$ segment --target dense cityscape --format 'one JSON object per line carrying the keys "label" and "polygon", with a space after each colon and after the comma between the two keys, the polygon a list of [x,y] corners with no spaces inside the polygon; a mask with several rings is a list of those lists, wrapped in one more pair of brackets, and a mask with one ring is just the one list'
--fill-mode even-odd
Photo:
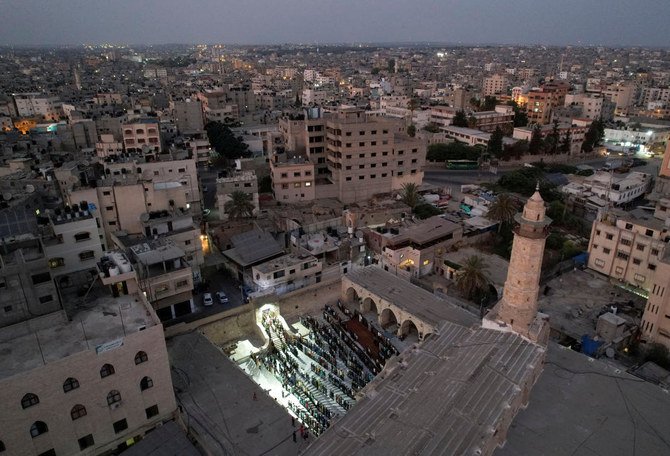
{"label": "dense cityscape", "polygon": [[670,455],[670,291],[670,86],[670,50],[641,46],[452,45],[425,43],[121,45],[0,46],[0,403],[0,455],[499,455]]}

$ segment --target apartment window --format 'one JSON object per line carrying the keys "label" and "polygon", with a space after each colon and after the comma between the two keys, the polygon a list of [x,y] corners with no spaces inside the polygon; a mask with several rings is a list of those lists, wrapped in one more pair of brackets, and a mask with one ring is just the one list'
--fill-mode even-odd
{"label": "apartment window", "polygon": [[312,172],[310,171],[305,171],[305,176],[311,176],[312,174]]}
{"label": "apartment window", "polygon": [[37,285],[43,283],[52,281],[51,280],[51,276],[49,272],[44,272],[46,273],[41,273],[32,275],[31,278],[33,285]]}
{"label": "apartment window", "polygon": [[359,131],[359,135],[365,135],[365,131]]}
{"label": "apartment window", "polygon": [[388,130],[383,130],[383,134],[388,134]]}
{"label": "apartment window", "polygon": [[381,176],[383,178],[387,177],[388,173],[382,173]]}
{"label": "apartment window", "polygon": [[382,167],[387,167],[388,165],[388,163],[387,162],[383,162],[382,165]]}
{"label": "apartment window", "polygon": [[[138,365],[144,363],[148,361],[148,355],[143,351],[139,351],[135,356],[134,360],[136,365]],[[187,280],[183,282],[187,283]]]}
{"label": "apartment window", "polygon": [[596,235],[599,236],[601,235],[601,231],[600,230],[596,230]]}
{"label": "apartment window", "polygon": [[281,178],[286,178],[288,177],[288,173],[281,173]]}
{"label": "apartment window", "polygon": [[301,176],[301,172],[294,172],[293,175],[294,173],[294,177],[299,177]]}
{"label": "apartment window", "polygon": [[608,240],[612,240],[613,238],[613,234],[607,233],[606,234],[606,239]]}
{"label": "apartment window", "polygon": [[73,421],[83,417],[87,415],[87,411],[85,407],[80,404],[76,404],[71,410],[71,418]]}
{"label": "apartment window", "polygon": [[64,259],[60,257],[55,257],[57,258],[52,258],[48,260],[48,264],[51,269],[53,269],[64,266],[65,265],[64,260]]}
{"label": "apartment window", "polygon": [[656,270],[656,265],[654,264],[649,264],[648,267],[648,269],[653,271]]}
{"label": "apartment window", "polygon": [[116,403],[120,403],[121,401],[121,396],[119,391],[117,390],[113,390],[108,393],[107,398],[107,402],[109,406],[110,406]]}
{"label": "apartment window", "polygon": [[603,247],[603,253],[606,254],[610,254],[611,250],[611,249]]}
{"label": "apartment window", "polygon": [[389,144],[388,143],[388,140],[382,140],[382,144],[385,145]]}
{"label": "apartment window", "polygon": [[107,223],[111,226],[116,226],[116,221],[110,221]]}
{"label": "apartment window", "polygon": [[353,179],[350,177],[351,176],[345,178],[346,181],[350,181]]}
{"label": "apartment window", "polygon": [[305,182],[305,187],[309,187],[313,184],[311,182]]}
{"label": "apartment window", "polygon": [[635,265],[639,265],[641,264],[641,260],[637,258],[633,258],[633,264]]}
{"label": "apartment window", "polygon": [[113,428],[115,432],[117,434],[127,429],[128,427],[126,418],[113,423]]}
{"label": "apartment window", "polygon": [[5,306],[4,305],[4,309],[3,307],[5,313],[8,313],[12,311],[13,310],[13,306],[9,305]]}
{"label": "apartment window", "polygon": [[179,168],[178,171],[179,173],[183,173],[187,170],[184,168]]}
{"label": "apartment window", "polygon": [[352,168],[352,166],[351,165],[347,165],[346,167],[345,165],[345,170],[351,170]]}
{"label": "apartment window", "polygon": [[359,164],[359,169],[364,169],[365,167],[365,165],[361,164],[360,166]]}
{"label": "apartment window", "polygon": [[80,261],[85,261],[96,258],[95,257],[95,252],[91,250],[87,250],[87,251],[80,252],[79,255]]}
{"label": "apartment window", "polygon": [[632,240],[623,238],[621,240],[621,244],[625,246],[629,246],[632,245]]}
{"label": "apartment window", "polygon": [[630,230],[633,228],[633,225],[629,223],[626,223],[625,225],[625,229]]}
{"label": "apartment window", "polygon": [[143,377],[140,383],[140,387],[141,391],[143,391],[153,387],[153,381],[150,377],[146,376],[144,377]]}
{"label": "apartment window", "polygon": [[654,231],[650,229],[647,229],[645,233],[646,236],[651,237],[654,235]]}
{"label": "apartment window", "polygon": [[402,171],[398,171],[396,175],[398,176],[402,176],[403,174],[403,172]]}
{"label": "apartment window", "polygon": [[110,196],[111,194],[111,192],[109,191],[103,191],[103,195],[106,196]]}
{"label": "apartment window", "polygon": [[147,419],[149,419],[153,417],[158,415],[159,412],[158,407],[157,405],[154,405],[150,407],[145,409],[145,411]]}
{"label": "apartment window", "polygon": [[365,158],[365,154],[359,154],[359,158]]}
{"label": "apartment window", "polygon": [[182,280],[175,283],[175,288],[179,288],[183,287],[188,286],[188,280]]}
{"label": "apartment window", "polygon": [[66,394],[67,393],[75,389],[79,388],[80,384],[76,378],[68,377],[63,384],[63,390]]}
{"label": "apartment window", "polygon": [[417,162],[417,159],[412,159],[411,163],[414,164],[418,163]]}
{"label": "apartment window", "polygon": [[358,177],[360,179],[358,180],[363,180],[364,179],[364,175],[363,177],[362,175]]}
{"label": "apartment window", "polygon": [[115,371],[114,367],[110,364],[105,364],[101,367],[100,372],[100,377],[103,378],[113,375]]}
{"label": "apartment window", "polygon": [[403,166],[404,162],[405,161],[398,161],[398,166]]}
{"label": "apartment window", "polygon": [[32,393],[28,393],[23,396],[23,397],[21,401],[22,409],[26,409],[33,406],[38,404],[40,402],[38,396]]}
{"label": "apartment window", "polygon": [[289,188],[289,184],[288,183],[284,183],[283,185],[282,183],[282,189],[287,189]]}
{"label": "apartment window", "polygon": [[295,182],[294,184],[294,188],[299,188],[301,187],[301,183],[299,182]]}
{"label": "apartment window", "polygon": [[87,435],[78,439],[79,447],[80,445],[80,450],[84,450],[94,445],[94,439],[91,433]]}
{"label": "apartment window", "polygon": [[382,156],[388,156],[388,152],[386,151],[384,152],[382,152]]}
{"label": "apartment window", "polygon": [[48,432],[48,429],[47,424],[41,421],[37,421],[32,424],[32,425],[30,429],[30,433],[32,438],[34,438],[38,436]]}
{"label": "apartment window", "polygon": [[377,134],[377,130],[373,130],[369,133],[371,133],[371,135],[375,135]]}
{"label": "apartment window", "polygon": [[377,144],[377,142],[375,141],[371,141],[370,145],[372,146],[376,146]]}
{"label": "apartment window", "polygon": [[651,255],[656,256],[660,255],[659,254],[659,250],[655,248],[652,248],[651,251]]}
{"label": "apartment window", "polygon": [[106,210],[108,211],[112,211],[114,210],[114,206],[106,206]]}
{"label": "apartment window", "polygon": [[370,175],[371,180],[372,179],[376,178],[376,174],[371,174],[373,175]]}
{"label": "apartment window", "polygon": [[638,274],[635,274],[634,277],[635,280],[639,282],[644,282],[646,279],[646,277],[642,275]]}
{"label": "apartment window", "polygon": [[412,169],[411,171],[410,169],[410,174],[416,174],[417,172],[417,170],[416,169]]}
{"label": "apartment window", "polygon": [[346,155],[346,157],[345,155],[346,159],[351,159],[352,157],[352,155]]}
{"label": "apartment window", "polygon": [[347,148],[351,148],[352,144],[353,143],[346,143],[345,146]]}
{"label": "apartment window", "polygon": [[642,251],[644,251],[645,247],[643,244],[637,243],[636,246],[637,250]]}
{"label": "apartment window", "polygon": [[365,146],[365,142],[359,142],[359,147],[363,147]]}
{"label": "apartment window", "polygon": [[352,134],[352,132],[345,132],[345,136],[351,136]]}
{"label": "apartment window", "polygon": [[629,255],[621,251],[618,251],[616,257],[624,260],[628,260],[629,256]]}

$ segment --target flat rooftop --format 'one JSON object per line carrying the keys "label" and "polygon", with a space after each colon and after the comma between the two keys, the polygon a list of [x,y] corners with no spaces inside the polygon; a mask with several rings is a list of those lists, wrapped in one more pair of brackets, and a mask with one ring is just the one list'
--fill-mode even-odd
{"label": "flat rooftop", "polygon": [[184,252],[182,249],[171,243],[166,243],[158,245],[151,242],[144,242],[146,243],[137,244],[131,247],[130,248],[139,262],[146,265],[150,265],[178,259],[184,257]]}
{"label": "flat rooftop", "polygon": [[317,258],[311,255],[298,256],[291,254],[287,254],[258,265],[253,268],[260,273],[268,273],[284,269],[291,266],[298,265],[311,260],[317,261]]}
{"label": "flat rooftop", "polygon": [[343,279],[349,280],[370,292],[393,304],[397,307],[411,314],[428,324],[438,327],[443,321],[447,321],[464,326],[470,327],[478,323],[480,319],[465,310],[427,291],[376,266],[372,265],[349,272]]}
{"label": "flat rooftop", "polygon": [[0,368],[0,379],[9,377],[67,357],[82,351],[93,350],[106,343],[122,338],[126,335],[138,331],[142,327],[154,326],[155,322],[149,315],[141,299],[136,295],[128,295],[115,298],[110,296],[100,297],[75,314],[70,323],[63,312],[52,314],[51,324],[46,324],[44,329],[33,330],[37,325],[32,320],[0,329]]}
{"label": "flat rooftop", "polygon": [[460,230],[461,226],[445,219],[439,216],[434,216],[427,219],[407,227],[399,227],[400,233],[388,239],[390,244],[397,244],[406,241],[410,241],[419,244],[424,244]]}
{"label": "flat rooftop", "polygon": [[522,385],[535,375],[543,359],[545,349],[513,333],[477,328],[468,328],[445,322],[436,334],[428,338],[423,344],[408,349],[396,358],[392,359],[378,376],[362,390],[362,396],[348,413],[321,436],[305,452],[311,455],[439,455],[475,455],[491,438],[503,416],[510,413],[510,407],[516,397],[522,393]]}
{"label": "flat rooftop", "polygon": [[549,343],[544,371],[532,390],[528,407],[520,411],[509,429],[506,444],[495,452],[495,456],[523,456],[540,454],[544,456],[624,456],[631,455],[660,456],[670,454],[670,446],[667,437],[670,433],[670,395],[666,390],[621,371],[619,367],[597,360],[558,345]]}

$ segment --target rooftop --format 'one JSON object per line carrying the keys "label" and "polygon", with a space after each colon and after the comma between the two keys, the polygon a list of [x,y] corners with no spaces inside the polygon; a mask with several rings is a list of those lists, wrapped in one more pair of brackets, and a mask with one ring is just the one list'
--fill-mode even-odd
{"label": "rooftop", "polygon": [[455,305],[431,293],[376,266],[368,266],[349,272],[345,277],[354,283],[379,296],[399,308],[436,327],[443,321],[447,321],[468,327],[475,324],[479,321],[475,316]]}
{"label": "rooftop", "polygon": [[479,328],[467,328],[446,322],[441,324],[438,333],[389,362],[382,372],[362,390],[362,397],[346,415],[337,422],[308,448],[307,454],[322,455],[378,455],[399,454],[444,455],[475,455],[488,445],[515,401],[522,393],[524,383],[531,381],[542,362],[545,349],[514,334]]}
{"label": "rooftop", "polygon": [[[48,315],[49,321],[47,325],[33,320],[0,329],[0,378],[6,378],[41,366],[84,351],[104,348],[104,344],[119,340],[129,334],[155,324],[140,297],[136,295],[126,295],[116,298],[106,296],[100,297],[73,315],[71,322],[63,311]],[[44,329],[35,329],[42,325]]]}
{"label": "rooftop", "polygon": [[145,265],[151,265],[177,259],[184,257],[184,251],[172,243],[164,241],[158,242],[149,241],[130,247],[137,261]]}
{"label": "rooftop", "polygon": [[254,267],[256,271],[266,274],[275,271],[284,269],[288,267],[301,264],[310,261],[317,261],[317,258],[311,255],[298,256],[293,254],[288,254],[273,259],[264,263],[262,263]]}
{"label": "rooftop", "polygon": [[400,227],[400,234],[393,236],[389,239],[389,244],[397,244],[406,241],[410,241],[419,244],[424,244],[440,238],[461,229],[461,226],[445,219],[439,216],[434,216],[427,219],[407,227]]}
{"label": "rooftop", "polygon": [[236,235],[231,238],[231,242],[234,248],[221,252],[236,263],[245,266],[249,266],[262,260],[278,255],[284,251],[276,240],[267,232],[259,229],[255,229],[250,231]]}

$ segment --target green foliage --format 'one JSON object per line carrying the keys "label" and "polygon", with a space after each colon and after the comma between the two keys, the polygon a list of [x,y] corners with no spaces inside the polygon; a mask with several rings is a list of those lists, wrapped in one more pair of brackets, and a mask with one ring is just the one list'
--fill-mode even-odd
{"label": "green foliage", "polygon": [[566,241],[563,235],[557,232],[551,232],[546,241],[545,248],[552,250],[557,250],[561,249]]}
{"label": "green foliage", "polygon": [[432,123],[428,123],[423,129],[424,130],[431,133],[438,133],[440,132],[440,128],[439,124],[438,124],[431,122]]}
{"label": "green foliage", "polygon": [[568,240],[569,241],[565,241],[561,247],[561,251],[562,259],[568,259],[572,258],[582,252],[581,248],[573,242]]}
{"label": "green foliage", "polygon": [[417,218],[421,219],[425,219],[433,216],[442,214],[442,211],[438,208],[428,203],[420,203],[415,206],[413,211]]}
{"label": "green foliage", "polygon": [[412,124],[407,127],[407,134],[411,137],[415,137],[416,133],[416,126]]}
{"label": "green foliage", "polygon": [[504,146],[501,158],[506,161],[507,161],[513,158],[516,159],[520,159],[524,155],[528,154],[528,147],[529,143],[525,140],[521,140],[511,145]]}
{"label": "green foliage", "polygon": [[547,211],[547,215],[557,224],[561,225],[566,217],[566,207],[564,203],[558,200],[549,203]]}
{"label": "green foliage", "polygon": [[582,152],[588,153],[592,152],[594,148],[598,146],[604,137],[604,122],[599,119],[593,121],[586,132],[582,146]]}
{"label": "green foliage", "polygon": [[459,271],[456,281],[456,288],[468,299],[473,299],[476,293],[481,293],[487,290],[490,283],[488,275],[488,267],[482,258],[476,255],[469,256]]}
{"label": "green foliage", "polygon": [[270,176],[264,176],[258,179],[259,194],[260,193],[271,193],[272,191],[272,180]]}
{"label": "green foliage", "polygon": [[413,209],[417,206],[421,198],[418,192],[418,186],[413,183],[405,183],[402,187],[401,196],[401,200],[408,206]]}
{"label": "green foliage", "polygon": [[534,193],[538,180],[540,184],[540,192],[543,198],[547,203],[556,200],[562,200],[562,195],[557,189],[555,185],[543,179],[543,171],[536,167],[532,168],[524,168],[516,170],[504,175],[497,181],[497,185],[509,192],[518,193],[525,196],[529,196]]}
{"label": "green foliage", "polygon": [[491,135],[487,147],[487,151],[490,156],[498,158],[502,157],[503,153],[503,133],[499,126],[494,131]]}
{"label": "green foliage", "polygon": [[493,96],[486,96],[483,101],[481,101],[479,106],[479,110],[484,111],[490,111],[494,110],[496,105],[498,104],[498,100]]}
{"label": "green foliage", "polygon": [[229,126],[225,125],[220,122],[210,122],[205,127],[210,143],[217,153],[222,157],[229,160],[237,158],[250,156],[247,144],[242,141],[241,137],[236,137]]}
{"label": "green foliage", "polygon": [[432,144],[428,146],[427,155],[428,160],[436,161],[459,160],[463,159],[468,160],[478,160],[481,156],[482,149],[478,147],[469,146],[463,143],[457,142],[445,143]]}
{"label": "green foliage", "polygon": [[541,126],[537,124],[533,127],[528,149],[529,154],[534,155],[541,154],[543,150],[544,142],[541,132]]}
{"label": "green foliage", "polygon": [[463,127],[467,128],[468,126],[468,120],[466,114],[464,110],[461,110],[457,111],[453,119],[452,120],[452,125],[458,127]]}
{"label": "green foliage", "polygon": [[571,130],[567,130],[559,147],[560,154],[561,153],[570,153],[571,149],[572,137],[570,131]]}
{"label": "green foliage", "polygon": [[487,218],[494,221],[499,222],[499,231],[503,224],[511,224],[515,215],[518,211],[518,205],[516,200],[510,195],[506,193],[502,193],[497,196],[495,200],[491,205],[486,215]]}
{"label": "green foliage", "polygon": [[255,208],[252,199],[251,195],[241,191],[235,191],[230,194],[230,198],[224,205],[224,210],[228,215],[231,220],[241,219],[242,218],[251,217]]}

